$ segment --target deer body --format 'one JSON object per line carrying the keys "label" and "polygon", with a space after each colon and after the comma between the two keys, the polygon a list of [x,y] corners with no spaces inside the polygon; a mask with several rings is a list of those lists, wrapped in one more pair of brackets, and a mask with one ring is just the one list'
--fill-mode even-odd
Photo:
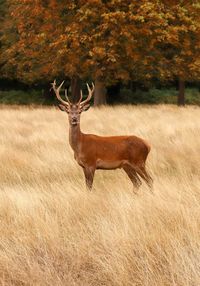
{"label": "deer body", "polygon": [[82,97],[76,105],[62,100],[59,94],[59,90],[61,86],[57,89],[55,87],[55,81],[53,87],[57,97],[62,102],[61,109],[69,114],[69,143],[74,152],[74,158],[83,169],[86,181],[86,185],[90,190],[92,188],[93,180],[96,169],[110,170],[119,168],[123,168],[135,187],[139,187],[141,183],[139,176],[146,181],[146,182],[151,188],[152,180],[145,168],[145,164],[148,154],[150,151],[150,147],[147,142],[140,138],[135,136],[116,136],[106,137],[82,133],[80,129],[80,115],[82,111],[85,111],[89,108],[87,103],[90,99],[94,90],[90,90],[88,85],[89,97],[81,103]]}
{"label": "deer body", "polygon": [[74,149],[75,158],[80,166],[87,166],[94,165],[96,169],[113,169],[122,168],[126,164],[131,164],[136,165],[145,161],[150,150],[143,140],[135,136],[123,136],[103,137],[89,134],[85,134],[81,133],[80,141],[76,143],[78,146],[78,152]]}

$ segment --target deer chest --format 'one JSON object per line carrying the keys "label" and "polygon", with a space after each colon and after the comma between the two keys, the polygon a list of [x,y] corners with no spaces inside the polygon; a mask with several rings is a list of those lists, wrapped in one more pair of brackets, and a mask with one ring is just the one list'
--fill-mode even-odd
{"label": "deer chest", "polygon": [[79,155],[74,153],[74,157],[77,162],[80,166],[84,167],[85,163],[85,159],[84,156]]}

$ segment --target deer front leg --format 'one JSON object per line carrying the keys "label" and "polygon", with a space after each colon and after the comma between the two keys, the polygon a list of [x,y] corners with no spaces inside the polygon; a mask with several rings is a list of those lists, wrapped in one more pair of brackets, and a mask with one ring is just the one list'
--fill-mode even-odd
{"label": "deer front leg", "polygon": [[83,167],[84,174],[85,176],[86,186],[90,191],[92,188],[93,182],[95,170],[93,167]]}

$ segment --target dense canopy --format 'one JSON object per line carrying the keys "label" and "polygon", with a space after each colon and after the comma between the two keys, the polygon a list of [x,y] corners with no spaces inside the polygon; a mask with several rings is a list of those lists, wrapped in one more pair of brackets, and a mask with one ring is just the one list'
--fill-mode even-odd
{"label": "dense canopy", "polygon": [[199,1],[154,1],[144,0],[140,1],[120,0],[104,1],[100,0],[58,1],[52,0],[48,1],[42,0],[7,0],[8,10],[4,20],[1,53],[1,70],[5,77],[16,77],[21,80],[29,82],[42,81],[48,81],[55,77],[70,77],[77,76],[83,79],[88,78],[108,84],[118,81],[137,80],[145,81],[155,78],[162,80],[179,79],[184,81],[198,79],[200,78],[200,6]]}

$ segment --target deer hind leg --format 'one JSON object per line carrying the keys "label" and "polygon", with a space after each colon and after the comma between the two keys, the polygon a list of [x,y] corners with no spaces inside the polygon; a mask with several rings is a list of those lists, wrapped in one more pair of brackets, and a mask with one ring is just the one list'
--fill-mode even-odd
{"label": "deer hind leg", "polygon": [[95,169],[91,167],[83,167],[83,169],[85,177],[86,187],[90,190],[92,189],[93,181],[94,177]]}
{"label": "deer hind leg", "polygon": [[144,165],[139,167],[138,168],[137,166],[136,171],[141,178],[144,179],[144,180],[152,191],[153,185],[153,180],[151,176],[150,176],[146,170],[145,166]]}
{"label": "deer hind leg", "polygon": [[124,165],[123,168],[126,173],[130,179],[133,184],[135,190],[136,187],[138,189],[140,187],[141,183],[141,181],[133,167],[129,165]]}

